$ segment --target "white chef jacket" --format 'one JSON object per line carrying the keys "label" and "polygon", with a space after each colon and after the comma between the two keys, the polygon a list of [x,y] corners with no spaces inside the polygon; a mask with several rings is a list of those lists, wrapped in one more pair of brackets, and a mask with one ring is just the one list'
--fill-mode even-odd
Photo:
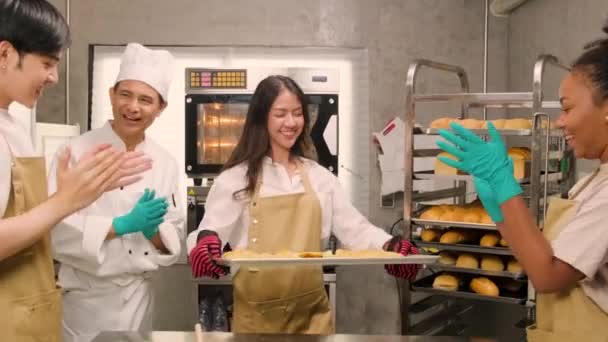
{"label": "white chef jacket", "polygon": [[[114,285],[125,286],[140,278],[148,271],[156,270],[160,266],[168,266],[176,262],[180,254],[182,240],[185,233],[183,212],[177,180],[179,175],[177,161],[166,151],[147,136],[144,141],[135,147],[135,151],[143,151],[146,156],[152,159],[152,169],[142,173],[143,179],[134,184],[105,193],[91,205],[66,218],[53,229],[52,235],[55,257],[62,264],[59,274],[59,284],[65,289],[87,289],[97,282],[99,286],[111,286],[111,284],[101,285],[106,281]],[[142,233],[128,234],[106,241],[106,236],[112,225],[113,218],[129,213],[146,188],[156,190],[156,197],[166,197],[169,205],[164,221],[159,227],[160,237],[170,254],[161,254]],[[110,143],[120,150],[125,150],[125,146],[108,121],[104,126],[73,139],[69,143],[72,153],[71,164],[96,145],[100,143]],[[52,161],[48,182],[50,195],[56,191],[56,167],[60,149]]]}
{"label": "white chef jacket", "polygon": [[[585,279],[581,280],[580,284],[586,295],[596,303],[603,311],[608,313],[608,227],[606,223],[608,219],[608,164],[602,164],[598,173],[592,181],[574,199],[581,203],[575,216],[552,243],[553,252],[556,257],[574,267],[585,275]],[[579,188],[587,180],[588,176],[579,181],[570,192],[571,194]]]}
{"label": "white chef jacket", "polygon": [[[346,248],[353,249],[380,249],[392,236],[372,224],[353,207],[344,192],[336,176],[312,160],[304,159],[303,171],[307,173],[310,183],[320,202],[322,214],[322,225],[321,242],[324,246],[332,231]],[[243,163],[221,173],[214,181],[206,200],[205,213],[198,229],[189,235],[187,241],[189,253],[195,245],[198,233],[202,230],[212,230],[217,232],[223,243],[229,242],[233,249],[246,249],[248,242],[249,216],[249,199],[236,200],[233,196],[234,192],[244,188],[247,184],[246,175],[247,165]],[[289,194],[305,192],[301,176],[297,173],[290,179],[285,167],[272,161],[268,156],[263,159],[263,168],[262,173],[263,179],[260,191],[260,198]]]}
{"label": "white chef jacket", "polygon": [[[32,157],[36,155],[30,136],[20,122],[10,115],[6,109],[0,109],[0,217],[4,216],[8,201],[11,187],[11,152],[14,157]],[[7,145],[8,142],[10,149]]]}

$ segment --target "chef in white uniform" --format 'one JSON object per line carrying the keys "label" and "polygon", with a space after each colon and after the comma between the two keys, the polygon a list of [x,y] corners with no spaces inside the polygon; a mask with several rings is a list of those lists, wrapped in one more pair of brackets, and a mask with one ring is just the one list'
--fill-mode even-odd
{"label": "chef in white uniform", "polygon": [[[110,143],[118,149],[141,151],[152,160],[152,168],[144,173],[141,181],[105,194],[88,207],[62,221],[54,230],[52,236],[56,260],[60,261],[59,283],[64,291],[64,334],[66,342],[88,340],[84,337],[76,340],[75,336],[94,335],[101,331],[130,331],[151,329],[152,302],[150,273],[162,266],[168,266],[176,262],[180,254],[180,242],[184,236],[184,218],[178,190],[179,169],[176,160],[168,152],[147,136],[145,132],[166,107],[172,74],[172,56],[165,50],[152,50],[132,42],[125,48],[115,85],[109,91],[114,118],[101,127],[72,140],[69,144],[73,152],[73,160],[77,161],[83,152],[98,143]],[[55,159],[49,174],[49,190],[52,194],[55,189]],[[155,203],[156,208],[145,207],[146,203]],[[154,217],[150,221],[150,211]]]}

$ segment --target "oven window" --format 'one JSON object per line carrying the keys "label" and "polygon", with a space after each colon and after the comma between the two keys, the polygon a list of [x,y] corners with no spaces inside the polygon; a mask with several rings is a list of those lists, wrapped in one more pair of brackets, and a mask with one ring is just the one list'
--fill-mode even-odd
{"label": "oven window", "polygon": [[228,160],[236,145],[241,135],[248,107],[247,103],[203,103],[198,106],[198,137],[197,141],[198,153],[198,164],[223,164]]}

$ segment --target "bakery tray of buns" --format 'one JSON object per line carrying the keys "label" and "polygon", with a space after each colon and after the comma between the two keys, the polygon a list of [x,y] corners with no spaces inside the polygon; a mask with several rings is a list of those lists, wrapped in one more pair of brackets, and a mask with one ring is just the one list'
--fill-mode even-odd
{"label": "bakery tray of buns", "polygon": [[287,266],[308,265],[374,265],[397,264],[431,264],[436,262],[440,257],[436,255],[412,255],[404,256],[399,253],[391,252],[380,250],[349,250],[337,249],[334,255],[331,250],[316,252],[305,252],[281,251],[274,253],[260,253],[249,250],[237,250],[229,252],[223,254],[222,259],[216,260],[219,264],[227,266],[274,266],[283,265]]}
{"label": "bakery tray of buns", "polygon": [[411,287],[415,291],[436,294],[453,297],[517,304],[522,304],[526,302],[527,298],[527,285],[525,281],[506,278],[501,278],[459,273],[441,272],[420,279],[412,283]]}
{"label": "bakery tray of buns", "polygon": [[440,251],[438,263],[429,265],[432,270],[464,273],[515,279],[525,279],[526,276],[520,263],[515,258],[508,256],[502,256],[487,254],[475,254],[466,252],[458,253],[451,251]]}
{"label": "bakery tray of buns", "polygon": [[[450,129],[450,123],[455,122],[470,130],[474,133],[480,135],[488,135],[487,124],[490,120],[501,135],[528,136],[532,134],[533,127],[533,123],[531,119],[521,118],[488,120],[471,119],[473,118],[463,119],[459,119],[448,117],[444,117],[432,121],[428,128],[421,129],[423,134],[438,134],[439,129]],[[562,132],[559,130],[554,128],[552,122],[551,124],[550,136],[561,136]],[[547,121],[543,121],[541,125],[541,129],[546,129]]]}

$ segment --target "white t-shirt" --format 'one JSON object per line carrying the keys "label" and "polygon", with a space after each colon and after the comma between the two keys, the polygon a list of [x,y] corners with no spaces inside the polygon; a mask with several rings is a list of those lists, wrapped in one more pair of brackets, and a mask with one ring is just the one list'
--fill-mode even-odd
{"label": "white t-shirt", "polygon": [[[14,157],[31,157],[35,155],[35,151],[30,136],[20,122],[10,115],[6,109],[0,109],[0,214],[4,216],[9,197],[11,185],[11,152]],[[10,149],[7,145],[8,142]]]}
{"label": "white t-shirt", "polygon": [[[322,222],[321,245],[325,246],[332,231],[343,245],[352,249],[379,249],[392,237],[383,230],[373,225],[352,205],[343,190],[336,176],[312,160],[304,160],[303,168],[307,174],[314,192],[319,199],[322,211]],[[232,197],[234,192],[244,188],[247,182],[245,177],[247,166],[243,163],[221,173],[215,180],[207,198],[204,217],[197,230],[188,235],[187,245],[189,253],[195,245],[199,230],[212,230],[217,232],[223,243],[229,242],[233,249],[247,249],[249,221],[249,200],[236,200]],[[263,162],[263,179],[260,191],[260,198],[288,194],[300,193],[305,191],[300,175],[296,174],[290,179],[285,167],[266,157]]]}
{"label": "white t-shirt", "polygon": [[[608,171],[608,164],[602,164],[598,173],[586,187],[573,199],[581,202],[577,213],[552,243],[554,256],[569,264],[587,276],[580,283],[582,288],[589,298],[593,300],[603,311],[608,313]],[[571,195],[579,189],[591,175],[580,180],[570,191]]]}

